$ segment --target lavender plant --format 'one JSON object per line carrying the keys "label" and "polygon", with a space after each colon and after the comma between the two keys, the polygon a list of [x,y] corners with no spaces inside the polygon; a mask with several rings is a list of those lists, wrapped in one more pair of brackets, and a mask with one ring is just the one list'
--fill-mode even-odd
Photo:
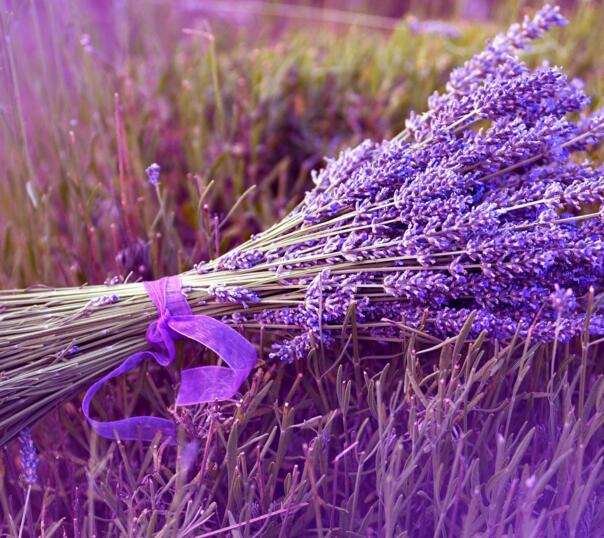
{"label": "lavender plant", "polygon": [[[418,331],[443,338],[457,334],[471,315],[470,337],[484,332],[498,341],[530,333],[537,341],[569,340],[587,324],[584,297],[590,289],[600,290],[603,282],[601,205],[604,195],[603,170],[588,159],[588,150],[604,136],[604,113],[587,114],[589,100],[578,81],[569,81],[559,69],[545,65],[532,70],[518,57],[530,42],[564,21],[556,8],[548,6],[491,41],[485,50],[452,73],[445,93],[431,96],[426,113],[410,116],[405,131],[389,142],[366,141],[346,151],[313,176],[315,186],[300,205],[280,222],[219,259],[201,264],[180,276],[194,312],[220,318],[250,333],[270,331],[277,341],[270,357],[290,361],[305,357],[314,346],[333,346],[353,315],[362,338],[385,342],[394,335]],[[0,442],[4,442],[45,413],[51,404],[70,397],[127,356],[146,347],[145,330],[156,314],[140,282],[105,287],[17,290],[0,292],[0,362],[4,375],[0,382]],[[601,333],[604,321],[597,312],[591,314],[590,330]],[[157,167],[149,167],[149,177],[161,196]]]}

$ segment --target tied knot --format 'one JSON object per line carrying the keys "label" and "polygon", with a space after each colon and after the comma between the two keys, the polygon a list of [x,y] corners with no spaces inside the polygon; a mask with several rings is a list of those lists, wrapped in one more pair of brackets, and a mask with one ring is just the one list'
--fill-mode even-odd
{"label": "tied knot", "polygon": [[97,421],[90,416],[91,400],[105,382],[135,369],[143,360],[153,359],[162,366],[167,366],[174,360],[176,353],[175,340],[183,338],[204,346],[217,354],[228,366],[203,366],[182,370],[176,405],[190,405],[232,398],[256,362],[256,350],[244,337],[222,322],[207,316],[193,314],[182,291],[180,278],[176,276],[144,283],[145,289],[157,310],[158,318],[150,323],[146,334],[148,343],[159,349],[139,352],[130,356],[119,366],[94,383],[88,390],[82,402],[84,415],[98,434],[109,439],[133,439],[151,441],[159,431],[173,445],[176,441],[176,425],[171,419],[149,416],[136,416],[110,421]]}
{"label": "tied knot", "polygon": [[166,306],[159,312],[159,317],[149,324],[146,334],[147,341],[154,346],[162,348],[166,355],[160,355],[158,361],[161,364],[165,366],[174,360],[176,353],[175,341],[180,335],[171,329],[169,324],[173,316]]}

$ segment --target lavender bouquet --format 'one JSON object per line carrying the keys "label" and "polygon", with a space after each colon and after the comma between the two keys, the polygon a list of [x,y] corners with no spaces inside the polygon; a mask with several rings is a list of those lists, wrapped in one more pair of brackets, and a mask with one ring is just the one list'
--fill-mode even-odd
{"label": "lavender bouquet", "polygon": [[[307,356],[315,345],[330,346],[349,328],[352,316],[362,337],[377,343],[415,331],[432,338],[455,336],[470,318],[471,337],[484,333],[492,339],[505,340],[528,334],[537,341],[568,340],[586,328],[595,333],[604,332],[604,317],[586,308],[585,297],[601,290],[604,283],[604,223],[601,205],[604,198],[604,171],[589,159],[589,151],[604,135],[604,113],[585,113],[590,103],[578,80],[569,81],[560,69],[545,65],[531,70],[518,55],[551,28],[565,23],[557,8],[547,6],[491,41],[485,50],[452,72],[445,92],[430,97],[427,112],[409,117],[405,131],[392,140],[379,143],[368,141],[344,151],[313,177],[315,185],[301,204],[282,221],[225,255],[179,276],[192,313],[211,317],[251,334],[270,331],[276,340],[270,357],[290,362]],[[147,349],[146,329],[157,315],[143,283],[56,289],[36,288],[0,292],[0,445],[47,412],[51,405],[71,397],[129,356]]]}

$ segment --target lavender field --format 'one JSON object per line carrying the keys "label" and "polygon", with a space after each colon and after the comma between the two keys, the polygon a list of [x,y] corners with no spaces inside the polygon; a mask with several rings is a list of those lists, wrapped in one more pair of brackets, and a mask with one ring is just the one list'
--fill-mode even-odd
{"label": "lavender field", "polygon": [[558,6],[520,0],[330,1],[7,0],[0,3],[0,507],[0,537],[483,537],[604,537],[604,42],[604,5],[598,0],[565,1]]}

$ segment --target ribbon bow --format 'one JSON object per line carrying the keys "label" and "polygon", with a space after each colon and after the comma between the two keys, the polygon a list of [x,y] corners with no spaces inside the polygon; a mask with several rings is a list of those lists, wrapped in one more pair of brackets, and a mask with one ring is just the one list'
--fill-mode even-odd
{"label": "ribbon bow", "polygon": [[157,309],[159,317],[149,325],[146,335],[148,342],[159,349],[155,351],[144,351],[131,355],[118,367],[93,384],[85,394],[82,404],[83,413],[95,431],[101,436],[112,439],[129,440],[151,441],[159,430],[174,443],[176,439],[176,424],[168,419],[149,416],[137,416],[111,421],[98,421],[90,417],[90,404],[93,397],[107,381],[135,368],[145,359],[155,359],[161,366],[167,366],[174,360],[176,353],[175,340],[183,337],[197,342],[216,352],[229,367],[215,366],[205,366],[182,370],[180,387],[175,405],[189,405],[231,398],[236,393],[244,379],[248,376],[257,359],[255,348],[242,336],[229,326],[211,317],[193,314],[182,291],[180,277],[175,276],[143,283],[147,292]]}

